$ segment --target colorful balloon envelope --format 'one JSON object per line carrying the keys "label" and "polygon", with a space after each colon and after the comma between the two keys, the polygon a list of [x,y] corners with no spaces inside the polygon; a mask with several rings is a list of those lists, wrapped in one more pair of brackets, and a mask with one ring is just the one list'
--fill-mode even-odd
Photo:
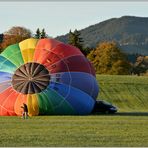
{"label": "colorful balloon envelope", "polygon": [[35,115],[82,115],[89,114],[92,110],[94,106],[95,100],[98,94],[98,87],[97,82],[95,78],[95,73],[93,68],[89,61],[85,57],[78,48],[58,41],[53,39],[37,39],[31,38],[23,41],[17,44],[11,45],[2,52],[0,56],[0,116],[18,116],[22,114],[22,110],[21,106],[25,103],[28,107],[28,111],[30,116]]}

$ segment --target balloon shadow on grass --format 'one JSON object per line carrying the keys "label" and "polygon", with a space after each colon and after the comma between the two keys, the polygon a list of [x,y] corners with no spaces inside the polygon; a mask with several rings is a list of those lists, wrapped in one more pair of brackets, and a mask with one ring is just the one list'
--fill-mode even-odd
{"label": "balloon shadow on grass", "polygon": [[98,116],[102,115],[105,116],[103,115],[110,116],[148,116],[148,112],[118,112],[113,114],[105,113],[95,113],[91,115],[98,115]]}

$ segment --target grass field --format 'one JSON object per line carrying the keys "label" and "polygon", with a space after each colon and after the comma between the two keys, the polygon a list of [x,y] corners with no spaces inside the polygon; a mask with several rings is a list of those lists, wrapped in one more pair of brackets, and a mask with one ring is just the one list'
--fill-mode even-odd
{"label": "grass field", "polygon": [[119,108],[119,113],[112,115],[100,115],[78,116],[40,116],[32,117],[26,120],[24,120],[19,117],[0,117],[0,147],[19,146],[47,146],[45,147],[54,146],[52,147],[59,146],[82,146],[80,147],[86,146],[91,147],[89,146],[114,147],[124,146],[137,147],[135,146],[144,147],[148,147],[148,83],[148,77],[122,76],[103,76],[97,75],[97,80],[99,80],[100,89],[100,93],[97,99],[102,99],[111,102]]}
{"label": "grass field", "polygon": [[140,76],[141,77],[137,76],[111,76],[97,75],[97,79],[99,83],[100,87],[100,92],[97,99],[100,99],[108,101],[112,103],[118,107],[120,112],[148,112],[148,77]]}
{"label": "grass field", "polygon": [[96,116],[44,116],[32,117],[27,120],[20,119],[19,117],[0,117],[0,124],[1,128],[0,133],[0,146],[6,147],[11,146],[47,146],[45,147],[54,146],[82,146],[80,147],[87,146],[101,146],[105,147],[110,146],[131,146],[129,147],[136,146],[148,146],[148,119],[147,115],[139,116],[132,114],[133,115],[119,114],[121,115],[116,115],[108,116],[110,115],[102,116],[104,115]]}

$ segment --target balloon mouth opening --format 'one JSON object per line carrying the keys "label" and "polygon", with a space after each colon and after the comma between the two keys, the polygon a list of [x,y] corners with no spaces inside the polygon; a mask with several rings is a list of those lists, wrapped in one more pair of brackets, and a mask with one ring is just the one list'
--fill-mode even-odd
{"label": "balloon mouth opening", "polygon": [[23,94],[30,94],[39,93],[47,88],[50,82],[50,78],[49,71],[43,65],[38,63],[31,62],[20,66],[15,72],[12,78],[12,85],[14,89],[18,92],[22,93]]}

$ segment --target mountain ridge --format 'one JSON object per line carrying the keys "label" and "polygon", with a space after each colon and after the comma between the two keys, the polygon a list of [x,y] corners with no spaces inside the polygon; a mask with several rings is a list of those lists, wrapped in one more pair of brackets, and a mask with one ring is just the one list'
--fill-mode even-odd
{"label": "mountain ridge", "polygon": [[[84,40],[84,45],[91,48],[95,48],[98,43],[105,41],[115,41],[121,48],[125,52],[131,54],[136,54],[136,53],[144,55],[148,55],[148,17],[127,16],[121,16],[123,17],[115,18],[111,18],[93,25],[91,25],[83,29],[79,30],[81,34],[81,36]],[[68,43],[68,35],[69,33],[66,34],[61,36],[57,36],[56,39],[65,43]]]}

